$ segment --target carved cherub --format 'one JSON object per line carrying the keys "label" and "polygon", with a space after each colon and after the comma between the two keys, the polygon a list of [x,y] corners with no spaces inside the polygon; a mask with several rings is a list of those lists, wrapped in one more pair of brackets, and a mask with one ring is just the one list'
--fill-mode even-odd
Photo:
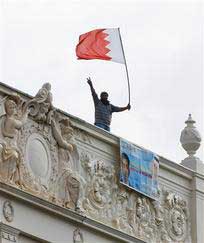
{"label": "carved cherub", "polygon": [[11,183],[15,183],[22,186],[23,184],[21,177],[20,169],[21,157],[17,144],[18,137],[18,133],[25,123],[28,115],[28,110],[21,105],[19,109],[19,104],[23,104],[18,96],[13,95],[7,98],[4,104],[4,108],[6,113],[0,118],[1,122],[1,139],[0,146],[1,174],[1,178]]}

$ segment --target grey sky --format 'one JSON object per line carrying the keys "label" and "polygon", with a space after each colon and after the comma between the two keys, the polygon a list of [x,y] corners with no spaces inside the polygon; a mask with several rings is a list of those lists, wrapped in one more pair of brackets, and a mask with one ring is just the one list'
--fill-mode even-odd
{"label": "grey sky", "polygon": [[[55,106],[64,110],[93,124],[94,110],[89,88],[86,82],[86,77],[91,76],[97,92],[105,90],[109,92],[111,101],[114,105],[125,106],[128,100],[126,75],[124,65],[111,62],[94,60],[90,61],[78,61],[75,56],[75,49],[79,35],[96,28],[109,28],[120,27],[128,66],[131,85],[131,111],[127,111],[113,115],[112,132],[174,161],[179,162],[187,156],[179,143],[180,132],[184,127],[184,123],[190,112],[196,121],[196,125],[203,138],[203,112],[202,41],[202,10],[201,1],[132,1],[119,0],[98,1],[36,0],[1,0],[1,33],[0,40],[2,55],[2,62],[0,72],[1,81],[32,95],[36,93],[43,83],[49,81],[52,85],[52,90]],[[203,158],[203,149],[199,149],[197,155]]]}

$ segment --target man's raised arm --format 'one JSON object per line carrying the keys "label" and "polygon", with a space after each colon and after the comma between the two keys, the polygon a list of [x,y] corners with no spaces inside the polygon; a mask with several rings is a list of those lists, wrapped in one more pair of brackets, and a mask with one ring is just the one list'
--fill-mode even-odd
{"label": "man's raised arm", "polygon": [[87,83],[89,84],[91,91],[91,92],[95,92],[95,90],[94,90],[92,82],[90,77],[88,78],[87,79]]}
{"label": "man's raised arm", "polygon": [[94,88],[90,77],[88,78],[87,79],[87,83],[89,84],[92,94],[94,102],[94,103],[98,103],[99,101],[99,99],[97,93],[96,93]]}
{"label": "man's raised arm", "polygon": [[111,104],[112,112],[119,112],[127,110],[130,110],[131,109],[131,105],[129,103],[127,106],[123,107],[119,107],[112,105]]}

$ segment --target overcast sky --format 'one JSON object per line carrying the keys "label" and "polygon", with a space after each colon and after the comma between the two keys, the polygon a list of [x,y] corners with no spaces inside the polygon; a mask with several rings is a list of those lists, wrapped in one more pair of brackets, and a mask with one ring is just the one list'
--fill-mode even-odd
{"label": "overcast sky", "polygon": [[[131,90],[131,110],[119,113],[114,113],[111,129],[114,134],[120,136],[178,163],[187,156],[179,141],[181,130],[185,127],[184,123],[190,112],[196,121],[196,125],[203,138],[204,108],[203,96],[202,55],[202,10],[201,1],[164,0],[160,1],[112,0],[95,1],[39,0],[0,0],[1,4],[0,35],[1,56],[0,65],[0,80],[5,83],[34,96],[44,82],[51,82],[54,101],[54,106],[63,110],[88,122],[93,123],[94,117],[94,108],[89,88],[85,79],[90,76],[97,92],[108,91],[112,104],[119,106],[127,106],[128,98],[126,74],[124,65],[106,61],[94,60],[90,61],[76,60],[75,49],[79,35],[97,28],[109,28],[120,27],[123,42],[129,71]],[[203,159],[203,147],[196,155]]]}

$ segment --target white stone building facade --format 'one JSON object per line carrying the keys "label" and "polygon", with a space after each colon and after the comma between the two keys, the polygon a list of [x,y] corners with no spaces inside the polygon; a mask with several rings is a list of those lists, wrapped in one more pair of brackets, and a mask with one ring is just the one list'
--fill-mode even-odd
{"label": "white stone building facade", "polygon": [[34,98],[1,83],[0,88],[1,109],[0,146],[0,216],[1,242],[32,243],[41,242],[64,243],[99,243],[150,242],[161,243],[165,242],[194,243],[204,243],[204,165],[194,154],[199,147],[201,140],[191,117],[187,121],[187,126],[181,135],[181,143],[189,155],[181,164],[175,163],[158,155],[160,162],[159,184],[160,196],[158,201],[152,200],[121,185],[118,178],[119,168],[119,138],[107,132],[55,108],[53,104],[50,84],[44,84]]}

